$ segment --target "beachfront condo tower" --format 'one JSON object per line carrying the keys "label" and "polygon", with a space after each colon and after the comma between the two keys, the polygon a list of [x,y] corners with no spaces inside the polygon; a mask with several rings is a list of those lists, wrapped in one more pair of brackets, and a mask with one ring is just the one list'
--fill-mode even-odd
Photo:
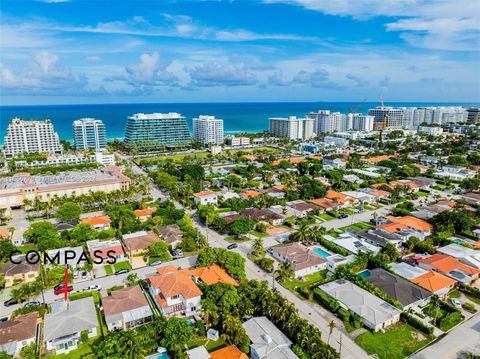
{"label": "beachfront condo tower", "polygon": [[62,153],[63,148],[59,141],[59,136],[54,130],[53,125],[50,120],[36,121],[34,120],[28,121],[18,118],[13,118],[9,124],[4,141],[4,154],[6,158],[13,158],[26,153],[34,153],[51,154]]}
{"label": "beachfront condo tower", "polygon": [[404,127],[404,111],[400,108],[396,108],[388,106],[378,106],[374,108],[368,110],[368,115],[374,116],[374,130],[381,130],[384,128],[396,128],[398,129]]}
{"label": "beachfront condo tower", "polygon": [[287,118],[269,118],[269,132],[273,135],[280,137],[286,137],[290,139],[309,139],[314,137],[314,120],[307,118],[298,118],[295,116],[290,116]]}
{"label": "beachfront condo tower", "polygon": [[105,127],[102,121],[97,119],[91,118],[82,118],[73,122],[74,142],[74,146],[76,150],[89,149],[94,149],[100,151],[106,149],[106,134]]}
{"label": "beachfront condo tower", "polygon": [[223,119],[216,119],[215,116],[210,116],[202,115],[192,120],[193,124],[193,136],[196,142],[200,144],[205,146],[212,145],[222,145],[224,141],[224,134]]}
{"label": "beachfront condo tower", "polygon": [[148,151],[169,148],[185,147],[191,143],[191,139],[190,134],[185,117],[177,113],[157,113],[147,114],[139,113],[129,116],[125,133],[125,144],[130,148],[134,148],[143,151]]}

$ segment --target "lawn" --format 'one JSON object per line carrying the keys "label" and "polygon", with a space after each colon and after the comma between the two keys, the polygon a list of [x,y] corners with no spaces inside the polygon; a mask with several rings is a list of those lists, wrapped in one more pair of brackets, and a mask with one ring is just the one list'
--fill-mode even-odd
{"label": "lawn", "polygon": [[336,218],[335,217],[327,213],[323,213],[319,215],[320,218],[326,221],[332,220]]}
{"label": "lawn", "polygon": [[386,329],[384,333],[379,332],[375,333],[369,331],[359,335],[354,341],[365,350],[369,355],[376,354],[379,359],[401,359],[406,357],[413,353],[433,340],[433,337],[426,337],[424,334],[405,323],[398,323]]}
{"label": "lawn", "polygon": [[356,231],[364,230],[365,229],[369,229],[374,227],[373,225],[367,222],[358,222],[344,227],[338,228],[341,230],[346,231],[349,229]]}
{"label": "lawn", "polygon": [[35,244],[31,244],[29,243],[24,245],[16,247],[22,254],[27,253],[29,251],[33,250],[37,250],[37,245]]}
{"label": "lawn", "polygon": [[250,233],[256,237],[259,238],[263,238],[268,236],[269,235],[265,233],[261,233],[256,231],[251,231]]}
{"label": "lawn", "polygon": [[55,355],[54,354],[46,356],[46,358],[51,359],[79,359],[91,353],[92,353],[91,348],[89,342],[85,342],[87,343],[79,343],[77,349],[76,349],[68,353]]}
{"label": "lawn", "polygon": [[421,190],[415,193],[419,196],[425,197],[429,196],[430,193],[429,193]]}
{"label": "lawn", "polygon": [[453,298],[457,299],[461,297],[461,296],[460,292],[456,290],[453,290],[448,294],[449,298]]}
{"label": "lawn", "polygon": [[298,278],[294,278],[290,280],[286,281],[285,280],[282,284],[283,286],[291,291],[295,291],[296,286],[297,287],[303,287],[322,282],[326,279],[327,270],[323,270],[315,273],[313,273],[304,277],[304,280],[299,280]]}
{"label": "lawn", "polygon": [[188,342],[187,345],[189,349],[190,349],[201,346],[205,346],[206,350],[210,352],[218,349],[226,345],[226,342],[222,339],[220,338],[216,341],[212,341],[204,337],[196,337]]}
{"label": "lawn", "polygon": [[104,268],[105,271],[107,276],[108,276],[113,274],[113,270],[111,265],[105,265]]}
{"label": "lawn", "polygon": [[127,261],[120,261],[122,262],[117,262],[114,264],[114,268],[115,272],[116,272],[122,269],[131,269],[131,266],[129,262]]}
{"label": "lawn", "polygon": [[480,299],[473,296],[469,294],[465,293],[464,292],[465,297],[472,301],[473,302],[480,305]]}

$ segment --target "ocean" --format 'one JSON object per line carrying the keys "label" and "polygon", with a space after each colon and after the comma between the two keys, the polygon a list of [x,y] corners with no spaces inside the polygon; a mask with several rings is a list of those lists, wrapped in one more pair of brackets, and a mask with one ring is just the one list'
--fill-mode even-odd
{"label": "ocean", "polygon": [[[122,104],[66,105],[4,106],[0,106],[0,144],[3,144],[6,129],[10,120],[15,117],[27,119],[41,119],[50,118],[61,139],[72,140],[73,136],[72,129],[72,121],[84,117],[91,117],[100,119],[105,123],[108,139],[123,138],[128,116],[137,113],[170,112],[177,112],[186,117],[191,129],[192,119],[200,115],[212,115],[224,120],[224,129],[226,134],[233,134],[243,132],[260,132],[268,129],[268,117],[282,117],[295,116],[302,117],[308,112],[323,109],[347,113],[358,104],[357,103],[343,102],[282,102],[280,103],[196,103]],[[476,103],[389,103],[385,105],[396,106],[480,106]],[[365,103],[356,111],[367,113],[369,108],[379,106],[378,102],[373,103]]]}

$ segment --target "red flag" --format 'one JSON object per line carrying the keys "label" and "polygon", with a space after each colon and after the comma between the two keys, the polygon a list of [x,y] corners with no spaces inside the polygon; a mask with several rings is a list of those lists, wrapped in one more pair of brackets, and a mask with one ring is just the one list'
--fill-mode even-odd
{"label": "red flag", "polygon": [[64,275],[64,289],[63,287],[64,293],[64,300],[67,301],[68,297],[68,268],[69,267],[65,266]]}

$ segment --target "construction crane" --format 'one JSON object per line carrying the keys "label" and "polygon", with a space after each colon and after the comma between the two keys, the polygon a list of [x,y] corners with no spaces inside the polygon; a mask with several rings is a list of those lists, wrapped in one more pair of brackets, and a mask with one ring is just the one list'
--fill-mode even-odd
{"label": "construction crane", "polygon": [[384,100],[383,95],[380,95],[380,102],[382,109],[384,106]]}
{"label": "construction crane", "polygon": [[364,99],[353,108],[352,109],[351,107],[349,112],[353,115],[354,115],[357,111],[367,100],[366,98]]}

